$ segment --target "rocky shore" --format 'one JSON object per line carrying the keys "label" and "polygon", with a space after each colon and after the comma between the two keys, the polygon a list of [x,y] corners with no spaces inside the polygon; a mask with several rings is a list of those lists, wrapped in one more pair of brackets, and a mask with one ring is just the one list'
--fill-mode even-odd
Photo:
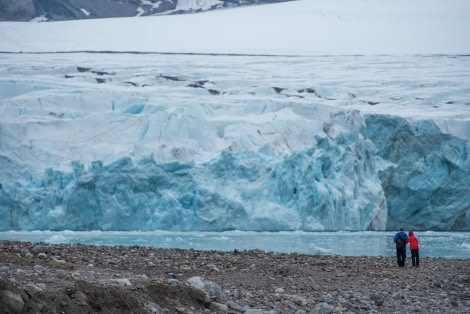
{"label": "rocky shore", "polygon": [[354,257],[274,253],[258,250],[222,252],[175,249],[163,249],[135,246],[99,246],[75,244],[54,244],[0,241],[0,309],[6,313],[257,313],[468,313],[470,308],[470,259],[422,258],[419,269],[411,267],[411,260],[407,258],[407,267],[398,268],[394,257]]}

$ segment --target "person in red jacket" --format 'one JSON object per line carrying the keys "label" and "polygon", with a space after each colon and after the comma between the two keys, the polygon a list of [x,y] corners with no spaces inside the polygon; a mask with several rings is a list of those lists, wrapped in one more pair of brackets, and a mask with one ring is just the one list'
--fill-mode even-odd
{"label": "person in red jacket", "polygon": [[419,246],[417,237],[414,234],[412,230],[409,230],[409,234],[408,241],[410,245],[410,250],[412,258],[412,266],[415,267],[413,266],[419,267]]}

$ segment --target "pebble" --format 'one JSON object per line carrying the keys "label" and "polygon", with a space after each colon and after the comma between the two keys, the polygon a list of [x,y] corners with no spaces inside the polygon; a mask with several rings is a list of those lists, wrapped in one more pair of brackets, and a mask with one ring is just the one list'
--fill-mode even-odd
{"label": "pebble", "polygon": [[[135,246],[100,246],[73,244],[36,244],[25,242],[0,241],[0,308],[4,308],[13,313],[21,312],[26,303],[30,312],[90,312],[99,307],[102,312],[183,313],[257,313],[268,314],[291,313],[369,313],[396,312],[398,308],[401,312],[444,313],[467,313],[470,306],[470,259],[432,258],[422,257],[419,269],[410,267],[398,268],[394,257],[349,257],[345,256],[288,254],[254,250],[225,252],[154,248]],[[119,304],[119,309],[113,308],[113,304]],[[201,292],[206,296],[201,299]]]}

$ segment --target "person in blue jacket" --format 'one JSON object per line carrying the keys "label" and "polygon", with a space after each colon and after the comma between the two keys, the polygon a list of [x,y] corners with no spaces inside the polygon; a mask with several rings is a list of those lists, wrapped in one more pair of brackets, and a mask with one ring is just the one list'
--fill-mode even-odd
{"label": "person in blue jacket", "polygon": [[402,227],[401,227],[399,232],[395,235],[394,240],[395,245],[396,243],[396,248],[397,262],[399,267],[403,267],[405,266],[406,254],[406,245],[408,242],[408,235],[404,232],[404,228]]}

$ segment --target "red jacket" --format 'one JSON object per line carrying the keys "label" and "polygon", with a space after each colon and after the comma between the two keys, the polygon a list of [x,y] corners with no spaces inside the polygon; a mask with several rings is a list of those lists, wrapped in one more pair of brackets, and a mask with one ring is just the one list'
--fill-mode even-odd
{"label": "red jacket", "polygon": [[418,240],[417,238],[414,234],[412,230],[409,231],[409,236],[408,241],[410,245],[410,250],[420,249],[419,248]]}

